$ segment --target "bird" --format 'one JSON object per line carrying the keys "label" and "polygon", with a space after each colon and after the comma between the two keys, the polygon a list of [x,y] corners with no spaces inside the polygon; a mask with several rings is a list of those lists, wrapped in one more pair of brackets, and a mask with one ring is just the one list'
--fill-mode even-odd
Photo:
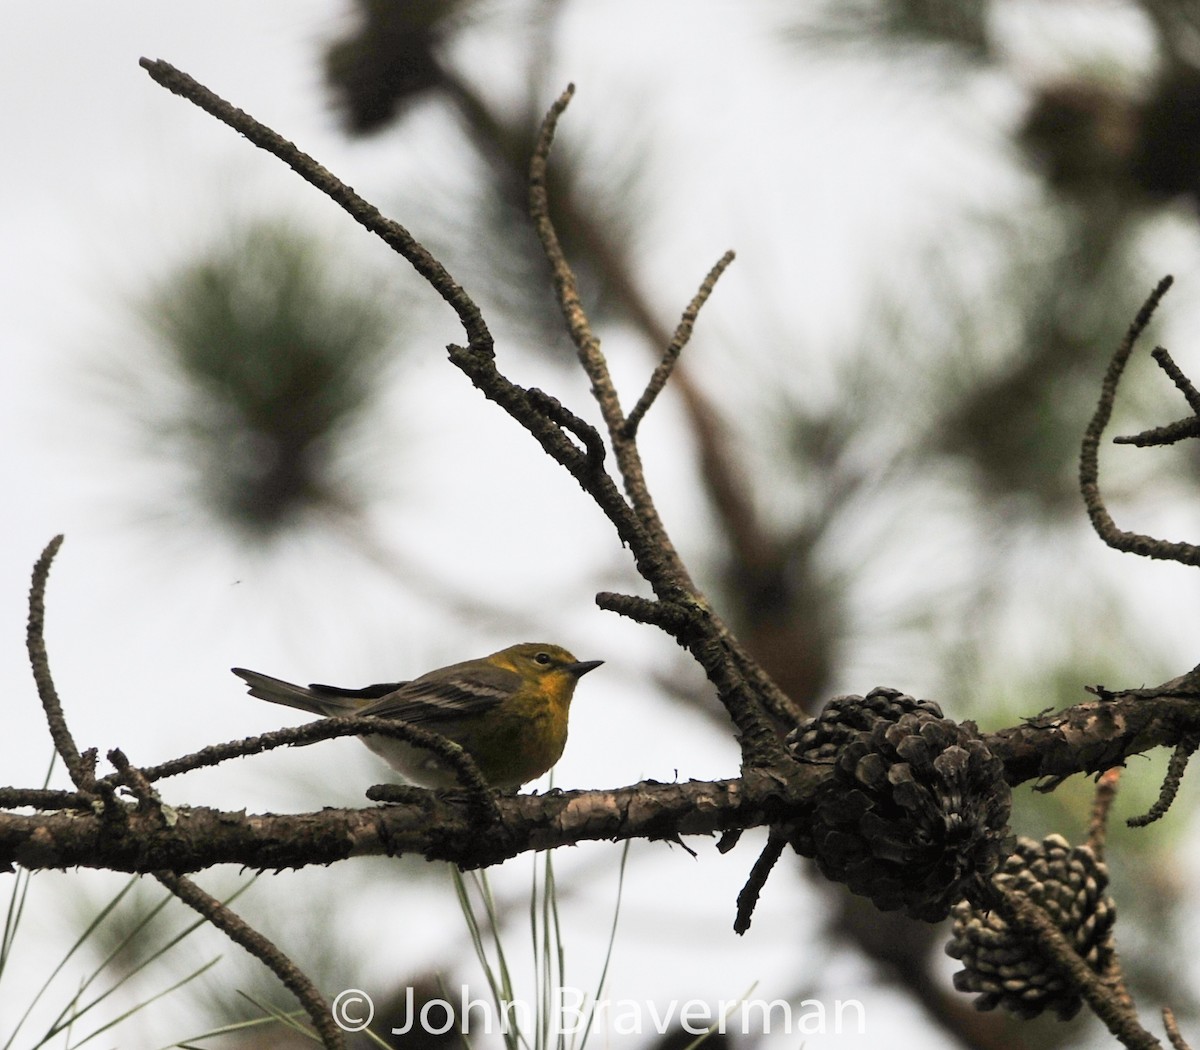
{"label": "bird", "polygon": [[[305,687],[240,667],[230,669],[248,685],[248,695],[326,717],[371,717],[401,720],[440,734],[460,745],[473,758],[488,784],[505,791],[515,790],[546,773],[560,758],[566,744],[570,704],[579,678],[604,663],[600,660],[580,661],[564,648],[550,643],[533,642],[514,645],[483,657],[434,669],[412,680],[377,684],[355,689],[313,683]],[[460,784],[452,768],[430,751],[392,737],[364,735],[362,741],[414,785],[446,790]]]}

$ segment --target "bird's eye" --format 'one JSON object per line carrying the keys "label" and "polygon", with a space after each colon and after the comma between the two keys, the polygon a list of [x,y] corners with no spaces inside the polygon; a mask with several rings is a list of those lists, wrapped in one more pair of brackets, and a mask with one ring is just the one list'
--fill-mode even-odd
{"label": "bird's eye", "polygon": [[551,662],[551,658],[549,654],[545,652],[538,652],[533,658],[535,662],[543,666],[549,665]]}

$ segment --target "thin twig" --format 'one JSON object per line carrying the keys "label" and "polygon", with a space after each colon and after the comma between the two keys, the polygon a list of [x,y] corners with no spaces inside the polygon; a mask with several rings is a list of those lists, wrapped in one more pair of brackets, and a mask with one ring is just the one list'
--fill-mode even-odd
{"label": "thin twig", "polygon": [[116,769],[119,781],[132,792],[138,801],[139,808],[156,812],[167,826],[174,826],[177,820],[177,816],[173,808],[165,803],[141,769],[133,765],[121,749],[115,748],[108,752],[107,757]]}
{"label": "thin twig", "polygon": [[[206,747],[197,752],[140,770],[140,774],[149,783],[227,761],[287,746],[306,746],[325,740],[349,736],[379,735],[401,740],[429,751],[450,766],[466,792],[476,818],[486,823],[500,820],[499,813],[490,787],[470,755],[454,742],[421,727],[397,720],[377,718],[331,717],[230,742]],[[124,776],[119,772],[100,779],[97,784],[111,785],[124,782]]]}
{"label": "thin twig", "polygon": [[[595,596],[596,606],[642,623],[658,626],[684,644],[701,627],[696,616],[697,607],[612,592],[600,592]],[[709,623],[719,632],[725,631],[723,639],[738,669],[755,692],[758,700],[781,726],[793,727],[802,719],[802,712],[749,654],[744,651],[737,639],[727,632],[720,620],[709,610],[705,610]]]}
{"label": "thin twig", "polygon": [[1123,767],[1117,766],[1106,771],[1099,777],[1094,795],[1089,821],[1087,843],[1098,861],[1103,861],[1106,845],[1109,812],[1118,790]]}
{"label": "thin twig", "polygon": [[[669,539],[645,484],[643,469],[635,441],[624,439],[625,416],[605,358],[581,302],[576,277],[565,255],[551,216],[547,188],[548,159],[558,122],[574,94],[573,83],[560,96],[549,109],[540,128],[529,169],[529,195],[530,215],[550,265],[560,309],[580,362],[588,378],[616,453],[618,467],[625,489],[650,542],[664,555],[677,586],[694,595],[695,587]],[[665,581],[651,579],[657,592]]]}
{"label": "thin twig", "polygon": [[1127,532],[1117,527],[1106,506],[1099,485],[1099,443],[1113,411],[1118,386],[1136,341],[1145,329],[1160,301],[1173,282],[1173,278],[1166,276],[1158,283],[1138,312],[1125,337],[1112,358],[1104,377],[1096,410],[1086,429],[1081,447],[1079,479],[1081,492],[1090,519],[1096,532],[1106,544],[1117,550],[1155,559],[1175,561],[1185,565],[1200,566],[1200,547],[1189,543],[1160,540],[1147,535]]}
{"label": "thin twig", "polygon": [[70,809],[90,809],[95,801],[95,796],[84,793],[55,790],[6,787],[0,789],[0,808],[6,809],[26,807],[47,811]]}
{"label": "thin twig", "polygon": [[[296,997],[309,1015],[327,1050],[345,1050],[344,1033],[335,1022],[329,1006],[310,979],[270,940],[251,927],[224,903],[208,894],[190,879],[171,871],[159,870],[151,873],[155,879],[179,899],[265,964]],[[117,768],[122,780],[133,793],[143,811],[156,809],[166,820],[168,827],[172,823],[160,799],[142,770],[135,767],[120,749],[114,749],[107,755]]]}
{"label": "thin twig", "polygon": [[664,388],[674,369],[679,357],[690,338],[699,312],[711,294],[718,280],[735,258],[734,251],[727,251],[710,271],[686,309],[671,341],[651,376],[646,388],[625,421],[624,434],[628,439],[634,437],[642,419]]}
{"label": "thin twig", "polygon": [[492,338],[478,307],[438,260],[400,224],[386,217],[376,208],[293,143],[226,101],[188,75],[164,61],[142,58],[139,63],[157,83],[191,102],[285,163],[304,179],[344,209],[354,220],[379,237],[405,259],[457,313],[473,350],[491,354],[493,350]]}
{"label": "thin twig", "polygon": [[[310,979],[271,941],[248,924],[224,903],[208,894],[190,879],[167,869],[150,872],[154,878],[180,900],[265,964],[295,996],[306,1011],[327,1050],[345,1050],[344,1034],[335,1022],[329,1006]],[[107,755],[117,768],[122,781],[134,794],[142,811],[156,810],[171,824],[164,806],[143,772],[132,764],[121,750],[114,749]]]}
{"label": "thin twig", "polygon": [[[1118,790],[1123,767],[1116,766],[1105,771],[1098,779],[1089,818],[1087,844],[1098,863],[1104,864],[1110,811]],[[1109,953],[1105,968],[1099,975],[1102,982],[1128,1010],[1134,1011],[1134,1003],[1126,981],[1119,953],[1114,946]]]}
{"label": "thin twig", "polygon": [[748,930],[761,893],[771,872],[780,858],[787,843],[787,836],[774,827],[769,832],[768,841],[752,867],[750,874],[737,899],[737,909],[733,928],[737,934],[742,935]]}
{"label": "thin twig", "polygon": [[592,498],[613,524],[622,542],[630,548],[640,571],[647,574],[646,558],[653,555],[653,549],[636,514],[607,473],[598,467],[596,457],[587,450],[582,450],[563,432],[565,424],[553,421],[530,391],[515,384],[499,371],[492,356],[472,353],[469,349],[451,346],[448,357],[487,398],[497,404],[534,437],[549,456],[565,468]]}
{"label": "thin twig", "polygon": [[614,592],[600,592],[595,595],[596,606],[641,623],[659,627],[676,638],[686,638],[689,632],[696,628],[696,620],[693,610],[674,603]]}
{"label": "thin twig", "polygon": [[528,388],[526,393],[531,405],[557,426],[565,428],[583,443],[591,470],[598,470],[605,460],[606,450],[603,440],[598,431],[564,406],[558,399],[538,388]]}
{"label": "thin twig", "polygon": [[[692,422],[692,432],[697,441],[703,476],[717,511],[732,529],[743,560],[760,549],[760,530],[754,524],[756,510],[740,480],[740,466],[729,452],[717,411],[685,371],[677,368],[671,380]],[[613,300],[625,308],[632,323],[656,350],[668,344],[672,338],[648,303],[643,289],[633,279],[625,245],[614,233],[613,226],[591,208],[595,198],[583,198],[568,179],[555,203],[562,224],[567,224],[593,267],[603,274],[604,284],[613,288]],[[528,156],[521,145],[525,138],[523,126],[500,115],[467,81],[445,70],[445,87],[484,157],[491,163],[498,179],[506,183],[518,178],[528,184]]]}
{"label": "thin twig", "polygon": [[1171,423],[1147,429],[1134,435],[1121,435],[1113,438],[1113,443],[1141,447],[1155,447],[1172,445],[1184,440],[1200,436],[1200,417],[1192,416]]}
{"label": "thin twig", "polygon": [[551,216],[547,191],[548,160],[558,121],[573,96],[574,86],[570,84],[548,110],[538,135],[529,170],[530,214],[552,271],[560,309],[608,431],[622,481],[641,528],[645,545],[633,548],[641,572],[660,599],[695,611],[695,637],[689,641],[675,635],[694,655],[718,690],[718,694],[739,731],[745,766],[768,766],[786,763],[787,756],[763,714],[762,699],[773,687],[765,673],[758,669],[753,683],[746,682],[745,667],[756,666],[718,617],[691,578],[684,563],[670,539],[648,489],[635,435],[627,434],[624,414],[605,358],[582,305],[574,272],[565,256]]}
{"label": "thin twig", "polygon": [[51,565],[65,538],[60,534],[48,543],[34,567],[29,598],[27,632],[27,648],[34,679],[45,714],[49,731],[56,749],[63,761],[76,788],[85,793],[91,790],[94,780],[94,763],[91,767],[79,750],[67,725],[51,672],[44,637],[45,611],[45,593]]}
{"label": "thin twig", "polygon": [[1172,1047],[1176,1050],[1192,1050],[1181,1034],[1175,1015],[1170,1007],[1163,1007],[1162,1014],[1165,1029]]}
{"label": "thin twig", "polygon": [[1164,347],[1158,347],[1152,352],[1151,356],[1172,381],[1184,396],[1194,415],[1200,416],[1200,393],[1189,379],[1174,361],[1169,352]]}
{"label": "thin twig", "polygon": [[[600,592],[595,596],[596,606],[642,623],[657,626],[685,644],[691,636],[699,631],[696,607],[613,592]],[[720,633],[732,659],[761,704],[781,726],[793,727],[802,719],[802,712],[728,631],[711,610],[704,611],[710,624]]]}
{"label": "thin twig", "polygon": [[204,891],[190,879],[167,871],[155,871],[152,875],[169,891],[267,966],[302,1005],[327,1050],[346,1050],[344,1033],[336,1024],[329,1005],[313,983],[283,951],[219,900]]}
{"label": "thin twig", "polygon": [[574,96],[575,84],[570,84],[551,106],[542,123],[529,167],[529,207],[533,223],[551,267],[559,305],[580,361],[593,387],[593,392],[610,433],[618,431],[624,423],[624,416],[604,358],[581,302],[576,277],[565,256],[550,214],[547,187],[548,158],[558,121]]}
{"label": "thin twig", "polygon": [[1151,356],[1183,394],[1193,412],[1192,416],[1166,425],[1149,429],[1136,435],[1114,437],[1114,443],[1134,445],[1139,447],[1169,445],[1188,438],[1200,436],[1200,393],[1182,371],[1165,348],[1161,346],[1152,351]]}
{"label": "thin twig", "polygon": [[1129,827],[1144,827],[1162,818],[1168,811],[1176,796],[1191,756],[1200,746],[1200,736],[1192,734],[1185,737],[1177,744],[1170,758],[1158,798],[1147,813],[1139,816],[1128,818],[1126,822]]}
{"label": "thin twig", "polygon": [[1034,940],[1045,955],[1064,976],[1068,978],[1093,1011],[1123,1045],[1134,1050],[1149,1050],[1162,1047],[1160,1042],[1140,1025],[1131,1003],[1116,990],[1108,986],[1080,957],[1050,917],[1036,904],[1023,894],[993,881],[994,898],[1007,922]]}

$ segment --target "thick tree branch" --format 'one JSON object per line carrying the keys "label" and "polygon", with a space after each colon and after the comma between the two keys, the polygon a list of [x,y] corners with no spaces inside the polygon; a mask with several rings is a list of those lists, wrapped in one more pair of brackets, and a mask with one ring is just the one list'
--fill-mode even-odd
{"label": "thick tree branch", "polygon": [[1098,773],[1122,764],[1127,757],[1161,746],[1174,747],[1200,724],[1200,695],[1171,692],[1172,682],[1158,689],[1108,694],[1113,698],[1094,703],[1076,705],[1054,714],[1030,718],[1018,726],[983,735],[989,747],[1004,762],[1006,778],[1012,786],[1032,779],[1044,780],[1043,787],[1050,790],[1067,777],[1079,773]]}
{"label": "thick tree branch", "polygon": [[356,856],[418,854],[472,868],[495,864],[524,852],[595,840],[666,839],[776,823],[797,813],[825,771],[808,766],[786,781],[767,772],[753,772],[738,780],[665,784],[649,781],[621,789],[498,797],[499,821],[480,828],[462,800],[426,791],[411,804],[358,809],[326,809],[313,813],[286,815],[231,813],[203,807],[178,807],[169,826],[158,814],[129,805],[121,821],[75,812],[27,815],[0,813],[0,867],[9,862],[31,869],[62,869],[80,866],[132,872],[193,872],[224,862],[262,870],[326,864]]}
{"label": "thick tree branch", "polygon": [[[345,1050],[344,1034],[333,1018],[329,1006],[314,984],[286,954],[264,935],[250,926],[225,903],[206,893],[194,881],[173,872],[159,870],[152,874],[165,888],[266,965],[295,996],[307,1013],[327,1050]],[[142,770],[133,765],[119,748],[108,753],[121,781],[137,798],[139,812],[155,815],[164,827],[173,827],[177,819],[175,811],[164,804]]]}
{"label": "thick tree branch", "polygon": [[[177,807],[174,826],[166,826],[160,815],[129,807],[117,821],[108,815],[73,811],[28,815],[0,812],[0,867],[15,863],[33,869],[83,866],[125,871],[194,871],[223,862],[261,869],[296,867],[368,855],[414,853],[471,867],[491,865],[523,853],[591,840],[674,839],[805,820],[826,767],[796,764],[789,772],[748,770],[742,779],[665,784],[649,781],[621,789],[494,798],[496,819],[482,826],[469,801],[413,790],[406,805],[285,815],[230,813],[199,807]],[[1071,774],[1101,772],[1156,746],[1173,746],[1200,729],[1200,698],[1172,693],[1169,682],[1160,696],[1127,693],[1029,720],[1020,726],[982,735],[986,744],[1003,762],[1010,784],[1043,777],[1057,783]]]}

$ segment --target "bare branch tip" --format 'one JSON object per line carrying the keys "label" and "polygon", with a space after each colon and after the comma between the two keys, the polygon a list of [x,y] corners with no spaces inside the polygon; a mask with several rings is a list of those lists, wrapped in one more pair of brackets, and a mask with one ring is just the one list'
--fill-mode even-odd
{"label": "bare branch tip", "polygon": [[1147,326],[1153,314],[1163,298],[1174,282],[1173,276],[1168,274],[1161,278],[1143,304],[1135,318],[1131,331],[1134,338]]}
{"label": "bare branch tip", "polygon": [[543,121],[537,151],[538,155],[547,152],[555,131],[558,119],[570,104],[575,92],[575,83],[570,83],[552,104]]}
{"label": "bare branch tip", "polygon": [[55,536],[48,542],[41,555],[38,561],[39,566],[44,563],[48,567],[50,563],[54,560],[65,539],[65,535],[61,533]]}
{"label": "bare branch tip", "polygon": [[1164,1027],[1173,1050],[1190,1050],[1189,1044],[1184,1039],[1180,1030],[1173,1010],[1165,1005],[1162,1009],[1162,1016]]}
{"label": "bare branch tip", "polygon": [[[1119,384],[1135,344],[1148,325],[1162,298],[1173,283],[1173,276],[1167,275],[1160,280],[1139,309],[1124,338],[1112,356],[1102,381],[1100,394],[1092,417],[1085,429],[1080,451],[1079,486],[1091,524],[1104,543],[1117,550],[1128,551],[1163,560],[1174,560],[1184,564],[1200,564],[1200,550],[1187,544],[1171,544],[1142,535],[1125,532],[1117,527],[1106,506],[1099,484],[1099,448],[1101,437],[1111,418]],[[1129,444],[1166,443],[1156,440],[1120,442]]]}
{"label": "bare branch tip", "polygon": [[745,884],[738,895],[736,914],[733,927],[735,932],[740,936],[748,931],[761,893],[771,872],[779,860],[788,841],[786,835],[773,828],[769,834],[767,842],[753,866]]}
{"label": "bare branch tip", "polygon": [[41,701],[51,737],[76,787],[83,791],[89,790],[94,782],[93,772],[85,755],[80,753],[69,730],[53,680],[44,637],[45,605],[46,589],[51,565],[65,537],[60,533],[48,543],[34,566],[29,596],[26,635],[26,647],[36,688]]}
{"label": "bare branch tip", "polygon": [[50,540],[39,556],[33,568],[31,588],[29,598],[29,612],[28,625],[31,643],[36,639],[39,648],[41,648],[41,634],[45,608],[44,604],[46,587],[51,566],[64,540],[64,534],[58,534]]}
{"label": "bare branch tip", "polygon": [[179,70],[166,61],[159,59],[150,59],[146,57],[141,57],[138,64],[145,70],[153,80],[163,86],[167,86],[166,82],[172,75],[179,76]]}

